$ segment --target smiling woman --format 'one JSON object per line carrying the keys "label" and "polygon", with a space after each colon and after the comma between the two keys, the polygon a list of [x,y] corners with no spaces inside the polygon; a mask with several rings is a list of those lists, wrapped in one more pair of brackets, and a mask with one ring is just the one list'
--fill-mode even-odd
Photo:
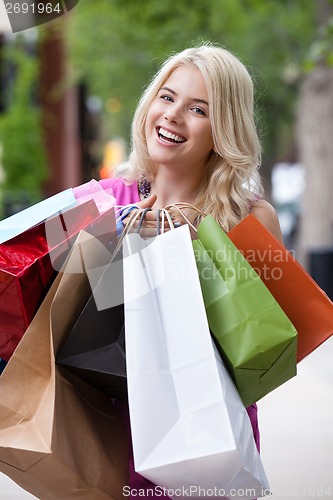
{"label": "smiling woman", "polygon": [[[258,171],[261,159],[261,150],[254,119],[254,92],[252,79],[246,68],[238,58],[223,48],[207,44],[190,48],[170,57],[161,67],[140,99],[132,124],[132,151],[128,163],[120,168],[117,175],[123,175],[131,182],[144,184],[146,195],[148,185],[151,205],[154,210],[178,201],[193,203],[203,211],[212,215],[225,230],[229,230],[246,216],[252,208],[255,215],[269,225],[275,236],[281,240],[281,233],[274,210],[262,197],[261,180]],[[149,213],[146,220],[146,226],[153,226],[154,214]]]}
{"label": "smiling woman", "polygon": [[[129,160],[116,171],[116,177],[109,182],[119,205],[134,204],[141,208],[150,208],[142,225],[152,237],[156,235],[158,209],[177,202],[191,203],[204,213],[211,214],[224,230],[228,231],[248,215],[251,211],[278,239],[282,239],[277,216],[272,206],[263,199],[261,182],[258,170],[261,158],[261,150],[254,119],[253,82],[246,68],[238,58],[223,48],[207,44],[191,48],[170,57],[161,67],[142,96],[135,114],[132,127],[132,149]],[[256,443],[259,450],[259,436],[256,404],[246,409],[250,418]],[[133,462],[131,460],[131,487],[149,488],[152,484],[134,472]],[[200,223],[201,217],[195,214],[195,221],[189,213],[185,221],[177,212],[172,214],[177,224],[184,224],[189,220],[195,224]],[[119,407],[128,423],[128,407],[119,402]]]}

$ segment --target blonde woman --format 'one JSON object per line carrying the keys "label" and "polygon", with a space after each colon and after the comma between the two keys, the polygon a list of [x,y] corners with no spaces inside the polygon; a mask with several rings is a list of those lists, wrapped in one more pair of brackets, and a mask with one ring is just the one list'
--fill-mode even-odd
{"label": "blonde woman", "polygon": [[[276,213],[272,206],[263,199],[262,188],[258,169],[261,157],[261,150],[254,119],[253,82],[246,68],[238,58],[223,48],[207,44],[187,49],[169,58],[162,66],[142,95],[134,117],[132,129],[132,150],[128,162],[119,169],[115,178],[100,182],[111,188],[119,206],[130,204],[153,209],[145,216],[144,227],[147,235],[156,235],[156,210],[176,202],[187,202],[212,215],[224,230],[228,231],[251,212],[282,242],[282,236]],[[259,450],[259,436],[256,404],[247,409],[252,425],[255,439]],[[147,488],[150,483],[135,473],[132,464],[131,483],[133,487]],[[186,223],[175,211],[173,215],[177,225]],[[195,213],[195,224],[200,221]],[[127,409],[122,407],[125,416]]]}

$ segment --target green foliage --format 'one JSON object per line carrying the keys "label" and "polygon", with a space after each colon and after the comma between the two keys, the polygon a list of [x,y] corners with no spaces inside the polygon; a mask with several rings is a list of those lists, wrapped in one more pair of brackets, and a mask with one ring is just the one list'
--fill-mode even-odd
{"label": "green foliage", "polygon": [[[132,116],[138,99],[144,87],[161,62],[172,53],[194,44],[201,40],[220,44],[238,55],[249,68],[256,82],[257,92],[258,116],[264,147],[266,162],[272,163],[284,156],[292,141],[292,131],[294,107],[299,79],[303,69],[302,65],[307,50],[314,38],[314,18],[315,2],[305,2],[301,0],[199,0],[185,0],[181,2],[153,0],[81,0],[72,15],[68,40],[72,63],[78,78],[83,78],[89,83],[91,91],[101,97],[105,105],[105,126],[106,136],[120,135],[128,138]],[[116,101],[119,106],[108,106]]]}
{"label": "green foliage", "polygon": [[4,190],[12,192],[26,190],[35,196],[39,194],[41,189],[41,184],[46,177],[46,157],[42,137],[40,110],[33,102],[33,93],[37,80],[38,65],[36,57],[27,54],[22,41],[18,38],[15,44],[7,46],[4,54],[5,60],[15,68],[15,83],[9,90],[12,94],[7,96],[10,103],[9,108],[0,117],[0,142],[2,150],[2,156],[1,160],[5,173]]}
{"label": "green foliage", "polygon": [[317,64],[324,64],[329,66],[333,66],[333,16],[330,16],[326,24],[320,27],[318,36],[312,44],[311,44],[304,62],[304,67],[306,71],[312,71]]}

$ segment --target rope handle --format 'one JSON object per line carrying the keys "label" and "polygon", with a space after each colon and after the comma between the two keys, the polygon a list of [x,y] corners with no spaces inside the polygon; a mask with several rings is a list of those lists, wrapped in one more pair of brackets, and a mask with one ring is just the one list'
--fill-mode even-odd
{"label": "rope handle", "polygon": [[[156,229],[157,235],[160,235],[161,233],[161,221],[160,219],[162,214],[160,209],[158,209],[156,213],[156,222],[157,224]],[[164,220],[162,220],[162,231],[164,231]]]}
{"label": "rope handle", "polygon": [[136,229],[136,233],[140,233],[141,227],[142,229],[143,222],[147,212],[153,210],[150,208],[145,208],[141,214],[141,216],[138,225]]}
{"label": "rope handle", "polygon": [[168,223],[171,230],[174,230],[175,228],[174,223],[170,215],[170,214],[166,208],[162,208],[164,209],[161,209],[162,219],[162,232],[164,232],[165,220],[166,219]]}
{"label": "rope handle", "polygon": [[188,208],[193,210],[197,212],[200,216],[205,217],[206,217],[206,214],[198,208],[188,203],[182,202],[178,202],[166,206],[165,208],[166,212],[172,208],[176,209],[184,219],[191,228],[197,233],[197,229],[185,214],[182,209],[184,208]]}
{"label": "rope handle", "polygon": [[[122,208],[118,216],[122,222],[125,221],[124,228],[120,235],[115,249],[113,254],[113,258],[116,255],[120,248],[125,237],[130,231],[138,219],[140,220],[136,229],[136,233],[140,233],[145,216],[148,211],[152,211],[152,208],[140,208],[134,205],[122,207]],[[157,228],[157,235],[165,232],[165,221],[167,221],[171,230],[175,230],[175,226],[170,214],[169,211],[172,208],[176,209],[191,228],[197,233],[197,229],[182,210],[187,208],[196,211],[201,217],[206,217],[206,215],[203,211],[191,204],[184,202],[175,202],[177,203],[170,204],[163,208],[158,210],[156,214]]]}
{"label": "rope handle", "polygon": [[167,209],[168,211],[168,209],[173,207],[177,209],[178,210],[184,208],[188,208],[198,212],[198,214],[206,218],[207,214],[197,207],[189,203],[185,202],[175,202],[175,203],[168,205],[164,208]]}
{"label": "rope handle", "polygon": [[131,211],[126,218],[127,220],[121,233],[114,251],[112,255],[112,259],[114,258],[119,251],[125,237],[130,231],[137,220],[140,216],[142,219],[141,224],[142,226],[143,219],[142,214],[147,210],[142,208],[137,207],[136,206],[137,210],[131,210]]}
{"label": "rope handle", "polygon": [[168,223],[171,230],[174,230],[175,228],[173,221],[168,211],[164,208],[157,210],[156,218],[157,220],[157,235],[163,234],[165,231],[165,221],[166,219]]}

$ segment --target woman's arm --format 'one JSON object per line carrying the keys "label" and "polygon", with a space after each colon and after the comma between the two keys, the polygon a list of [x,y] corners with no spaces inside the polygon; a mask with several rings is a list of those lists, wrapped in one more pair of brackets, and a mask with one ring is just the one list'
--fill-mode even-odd
{"label": "woman's arm", "polygon": [[265,200],[258,200],[254,205],[252,209],[252,213],[281,243],[283,243],[283,239],[281,230],[278,218],[275,210],[272,205]]}

